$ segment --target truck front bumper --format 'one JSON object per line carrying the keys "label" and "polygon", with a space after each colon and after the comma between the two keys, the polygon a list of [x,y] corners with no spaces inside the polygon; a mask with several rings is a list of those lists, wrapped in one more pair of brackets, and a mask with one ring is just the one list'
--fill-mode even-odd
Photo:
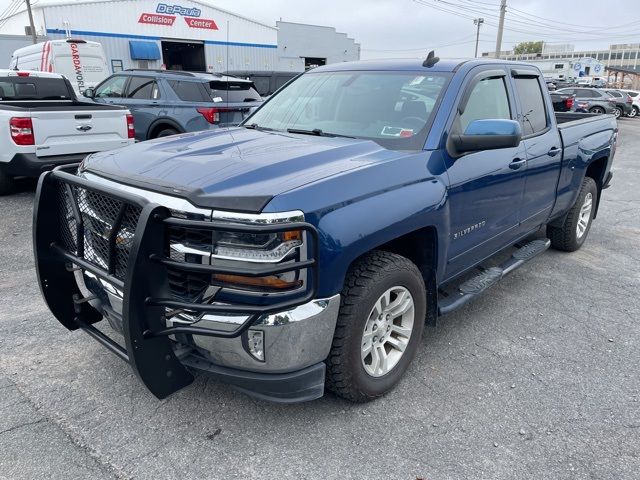
{"label": "truck front bumper", "polygon": [[[43,174],[39,182],[34,213],[34,249],[38,279],[43,296],[53,314],[69,330],[82,329],[119,357],[128,362],[148,389],[160,399],[192,383],[194,369],[202,371],[257,397],[279,402],[307,401],[322,396],[324,389],[325,360],[330,350],[341,297],[315,299],[317,233],[312,225],[302,222],[279,225],[232,225],[234,231],[259,232],[286,231],[291,228],[303,230],[311,238],[312,254],[288,265],[278,264],[239,269],[238,274],[256,276],[303,269],[307,270],[306,288],[292,296],[278,297],[270,302],[231,304],[215,300],[204,302],[176,300],[168,284],[168,272],[203,273],[229,272],[229,266],[179,262],[167,256],[167,228],[176,226],[209,230],[231,228],[218,222],[175,218],[168,209],[138,196],[59,171]],[[94,326],[105,318],[125,342],[116,341]],[[96,222],[96,198],[102,198],[102,208],[112,210],[112,220]],[[257,334],[261,341],[260,355],[248,340]],[[196,320],[185,323],[184,317],[174,314],[178,309]]]}

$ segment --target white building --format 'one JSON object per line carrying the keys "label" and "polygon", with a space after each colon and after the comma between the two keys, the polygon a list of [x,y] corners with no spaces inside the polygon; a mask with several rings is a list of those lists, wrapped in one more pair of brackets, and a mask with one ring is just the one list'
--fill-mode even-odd
{"label": "white building", "polygon": [[536,65],[543,73],[544,77],[556,79],[565,80],[582,77],[601,77],[605,76],[605,65],[601,62],[594,58],[587,57],[576,59],[557,59],[553,60],[537,59],[526,60],[527,62]]}
{"label": "white building", "polygon": [[[283,22],[283,34],[287,46],[281,50],[285,58],[280,58],[278,47],[278,28],[227,11],[197,0],[177,0],[179,4],[162,0],[81,0],[61,2],[37,2],[33,7],[34,24],[38,35],[46,36],[48,40],[70,37],[99,42],[103,45],[112,73],[127,68],[160,68],[220,72],[228,70],[274,70],[303,71],[308,61],[304,58],[323,59],[328,62],[359,59],[359,45],[331,28],[301,25]],[[25,10],[0,21],[0,32],[7,35],[24,35],[29,32],[29,19]],[[315,49],[307,50],[308,55],[296,53],[306,38],[321,38]],[[0,39],[0,51],[4,42]]]}

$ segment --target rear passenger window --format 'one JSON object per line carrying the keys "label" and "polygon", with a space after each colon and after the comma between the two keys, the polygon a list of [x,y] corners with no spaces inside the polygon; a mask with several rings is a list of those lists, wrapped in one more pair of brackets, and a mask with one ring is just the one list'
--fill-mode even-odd
{"label": "rear passenger window", "polygon": [[523,131],[523,137],[541,132],[547,128],[547,116],[544,99],[540,86],[538,78],[524,77],[515,78],[516,89],[519,97],[522,113],[522,117],[520,120]]}
{"label": "rear passenger window", "polygon": [[143,100],[157,99],[159,98],[159,94],[156,82],[152,78],[146,77],[132,77],[128,85],[127,98]]}
{"label": "rear passenger window", "polygon": [[173,81],[169,81],[169,84],[179,98],[184,101],[195,102],[211,102],[211,98],[206,95],[206,91],[199,82]]}
{"label": "rear passenger window", "polygon": [[464,113],[460,115],[459,119],[460,123],[460,131],[464,132],[469,124],[473,121],[483,119],[511,119],[508,96],[503,77],[497,78],[487,78],[480,81],[474,86],[465,107]]}

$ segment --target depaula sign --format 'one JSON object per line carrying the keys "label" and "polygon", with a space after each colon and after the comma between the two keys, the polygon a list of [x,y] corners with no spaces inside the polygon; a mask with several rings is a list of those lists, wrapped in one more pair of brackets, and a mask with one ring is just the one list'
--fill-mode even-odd
{"label": "depaula sign", "polygon": [[156,13],[163,14],[174,14],[183,16],[188,17],[200,17],[201,14],[201,10],[194,8],[183,7],[179,5],[171,5],[159,3],[156,9]]}
{"label": "depaula sign", "polygon": [[173,26],[177,14],[183,17],[188,27],[204,29],[219,30],[214,20],[200,18],[201,14],[201,9],[184,7],[177,5],[171,5],[159,3],[156,8],[156,13],[142,13],[138,21],[140,23],[169,26]]}

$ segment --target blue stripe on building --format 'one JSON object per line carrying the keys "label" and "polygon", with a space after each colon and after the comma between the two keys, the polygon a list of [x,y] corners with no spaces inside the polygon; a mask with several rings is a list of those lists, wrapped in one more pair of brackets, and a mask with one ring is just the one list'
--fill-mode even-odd
{"label": "blue stripe on building", "polygon": [[[166,37],[127,34],[113,33],[107,32],[99,32],[76,30],[71,30],[70,35],[85,35],[101,37],[119,38],[143,40],[152,40],[159,41]],[[278,45],[235,42],[216,41],[210,40],[204,40],[204,44],[212,45],[235,46],[263,48],[276,49]],[[66,35],[66,31],[61,29],[47,29],[47,34],[53,34]]]}

